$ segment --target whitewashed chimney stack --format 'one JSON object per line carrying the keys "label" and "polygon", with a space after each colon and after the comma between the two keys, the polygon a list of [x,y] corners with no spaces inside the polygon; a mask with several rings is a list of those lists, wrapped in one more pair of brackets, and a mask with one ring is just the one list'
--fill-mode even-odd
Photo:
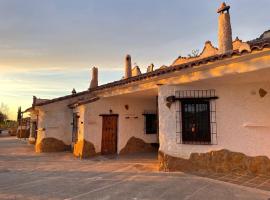
{"label": "whitewashed chimney stack", "polygon": [[233,50],[232,39],[232,32],[230,20],[230,16],[229,12],[230,6],[225,4],[224,2],[223,2],[220,7],[217,11],[218,14],[219,12],[218,27],[218,45],[219,53],[222,54]]}
{"label": "whitewashed chimney stack", "polygon": [[125,62],[125,78],[128,78],[132,76],[132,71],[131,60],[131,56],[130,55],[126,55]]}
{"label": "whitewashed chimney stack", "polygon": [[88,89],[90,89],[94,88],[98,86],[98,68],[94,67],[92,69],[92,77],[90,85],[90,88]]}

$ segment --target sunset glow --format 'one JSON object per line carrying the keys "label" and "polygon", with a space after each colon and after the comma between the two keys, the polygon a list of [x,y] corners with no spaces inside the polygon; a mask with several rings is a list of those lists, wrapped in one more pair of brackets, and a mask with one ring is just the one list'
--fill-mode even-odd
{"label": "sunset glow", "polygon": [[[31,106],[33,95],[42,98],[54,98],[71,93],[72,87],[79,91],[87,90],[89,83],[91,66],[99,66],[99,79],[101,84],[122,78],[124,71],[124,56],[128,53],[132,55],[132,62],[138,64],[144,73],[149,63],[154,63],[156,67],[163,65],[169,65],[180,55],[186,55],[194,49],[201,49],[205,40],[217,41],[216,34],[216,12],[211,12],[218,7],[221,1],[212,2],[204,1],[170,1],[170,5],[165,1],[150,0],[146,1],[141,0],[133,1],[120,0],[116,1],[94,0],[88,1],[54,0],[40,1],[0,0],[0,102],[7,104],[10,110],[9,117],[15,119],[18,106],[22,106],[23,110]],[[233,4],[232,21],[235,33],[241,35],[241,39],[246,40],[258,37],[261,33],[269,28],[265,22],[270,21],[270,17],[266,14],[270,5],[269,0],[255,1],[240,0],[236,1],[230,0],[228,4]],[[250,18],[248,13],[252,13],[255,9],[260,9],[260,12]],[[243,4],[248,5],[242,9]]]}

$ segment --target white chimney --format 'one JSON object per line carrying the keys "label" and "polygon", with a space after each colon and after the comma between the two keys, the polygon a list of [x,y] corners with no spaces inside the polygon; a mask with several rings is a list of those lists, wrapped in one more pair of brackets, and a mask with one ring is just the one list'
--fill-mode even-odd
{"label": "white chimney", "polygon": [[98,86],[98,68],[94,67],[92,69],[92,77],[89,89],[90,89],[94,88]]}
{"label": "white chimney", "polygon": [[131,56],[130,55],[126,55],[125,62],[125,78],[128,78],[132,76],[132,71],[131,60]]}
{"label": "white chimney", "polygon": [[219,12],[218,27],[218,45],[219,53],[222,54],[233,50],[232,39],[232,32],[230,20],[230,16],[229,11],[230,7],[228,4],[228,6],[223,2],[217,12],[218,14]]}

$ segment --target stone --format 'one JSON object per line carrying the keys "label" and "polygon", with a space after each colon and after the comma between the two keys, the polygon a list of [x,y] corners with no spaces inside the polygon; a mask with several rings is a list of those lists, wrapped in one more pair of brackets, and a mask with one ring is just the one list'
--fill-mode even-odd
{"label": "stone", "polygon": [[44,138],[38,143],[36,143],[35,150],[35,151],[39,153],[44,152],[53,152],[70,151],[71,149],[71,145],[67,145],[62,141],[55,138]]}
{"label": "stone", "polygon": [[135,137],[131,137],[128,141],[124,148],[120,151],[120,154],[138,153],[156,152],[157,152],[158,148],[154,145],[149,143],[146,143],[141,139]]}
{"label": "stone", "polygon": [[258,157],[253,157],[248,164],[249,164],[248,168],[249,172],[253,173],[254,174],[270,174],[269,168],[270,164],[270,160],[265,156],[256,156]]}
{"label": "stone", "polygon": [[242,153],[234,152],[224,149],[221,150],[208,152],[206,153],[192,153],[189,159],[185,159],[172,156],[165,154],[160,151],[158,156],[159,162],[159,170],[166,171],[173,171],[196,172],[204,172],[225,173],[229,173],[234,172],[240,174],[265,175],[270,175],[270,159],[265,156],[258,156],[254,157],[248,156]]}
{"label": "stone", "polygon": [[73,153],[75,157],[79,157],[81,159],[90,158],[96,156],[97,154],[95,150],[95,149],[94,145],[90,142],[85,140],[79,140],[81,141],[77,141],[74,146]]}
{"label": "stone", "polygon": [[171,156],[168,155],[163,153],[164,152],[159,151],[158,156],[159,166],[159,170],[162,171],[170,172],[177,171],[185,171],[183,172],[189,171],[193,171],[194,169],[194,165],[186,159],[179,158]]}

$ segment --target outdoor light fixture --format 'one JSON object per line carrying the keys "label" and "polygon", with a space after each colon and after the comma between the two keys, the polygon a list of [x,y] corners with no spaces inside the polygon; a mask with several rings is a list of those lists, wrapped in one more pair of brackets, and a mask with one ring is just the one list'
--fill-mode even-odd
{"label": "outdoor light fixture", "polygon": [[128,110],[129,109],[129,105],[125,105],[125,109]]}
{"label": "outdoor light fixture", "polygon": [[259,94],[262,99],[267,93],[267,91],[262,88],[259,89]]}
{"label": "outdoor light fixture", "polygon": [[167,107],[170,108],[172,103],[174,103],[176,101],[176,97],[174,96],[170,96],[166,98],[167,103],[166,104]]}

